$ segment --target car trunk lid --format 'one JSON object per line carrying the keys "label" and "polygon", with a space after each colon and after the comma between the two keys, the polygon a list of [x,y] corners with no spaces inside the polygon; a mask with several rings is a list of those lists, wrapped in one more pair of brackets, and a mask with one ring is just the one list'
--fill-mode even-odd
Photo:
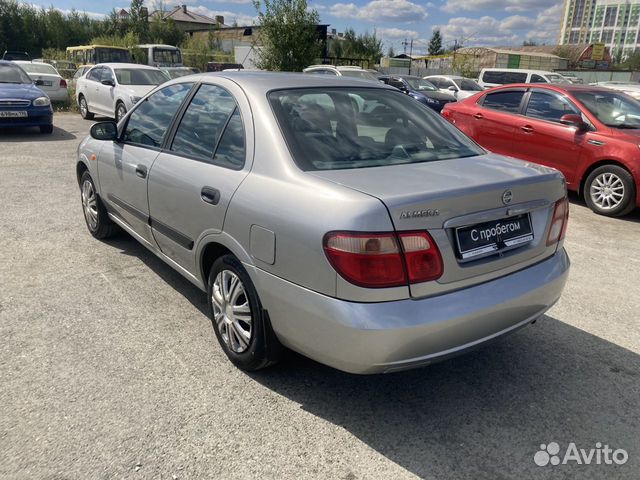
{"label": "car trunk lid", "polygon": [[[546,237],[555,202],[566,194],[562,175],[555,170],[529,163],[492,154],[482,156],[375,168],[322,171],[312,172],[316,176],[378,198],[388,210],[396,231],[427,230],[439,247],[445,266],[444,274],[439,280],[410,286],[413,297],[428,296],[486,281],[516,271],[553,254],[557,246],[546,246]],[[500,221],[499,228],[506,224],[505,219],[520,221],[523,228],[530,221],[532,240],[523,237],[522,242],[507,246],[500,244],[500,252],[489,251],[463,259],[457,229],[478,225],[475,237],[479,237],[480,226],[485,230],[496,226],[496,221]]]}

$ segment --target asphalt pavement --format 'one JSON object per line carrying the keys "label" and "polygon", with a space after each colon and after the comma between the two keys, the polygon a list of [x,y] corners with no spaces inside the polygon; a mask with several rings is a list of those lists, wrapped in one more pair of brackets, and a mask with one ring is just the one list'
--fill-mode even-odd
{"label": "asphalt pavement", "polygon": [[[620,220],[595,216],[573,195],[566,247],[573,263],[569,282],[561,301],[535,324],[468,355],[422,369],[393,374],[363,377],[345,374],[291,353],[282,364],[260,373],[246,374],[231,366],[218,345],[206,312],[205,295],[125,234],[106,242],[94,240],[85,229],[74,168],[76,148],[92,124],[76,114],[55,114],[53,136],[31,131],[0,131],[0,479],[345,479],[411,479],[640,478],[640,211]],[[561,461],[571,442],[580,450],[624,449],[629,459],[623,465],[596,463],[596,451],[589,465]],[[553,441],[560,446],[560,465],[537,466],[533,456],[539,452]]]}

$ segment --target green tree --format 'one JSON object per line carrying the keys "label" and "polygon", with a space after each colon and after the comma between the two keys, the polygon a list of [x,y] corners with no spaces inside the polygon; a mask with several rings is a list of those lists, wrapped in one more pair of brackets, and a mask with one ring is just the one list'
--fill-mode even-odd
{"label": "green tree", "polygon": [[433,33],[428,45],[428,51],[429,55],[439,55],[443,53],[442,44],[442,37],[439,29],[435,29]]}
{"label": "green tree", "polygon": [[394,49],[393,46],[389,46],[387,53],[387,57],[391,58],[395,57],[396,54]]}
{"label": "green tree", "polygon": [[[320,20],[318,12],[314,9],[308,9],[307,0],[265,0],[262,5],[259,0],[255,0],[254,5],[258,15],[258,23],[261,27],[260,36],[262,47],[258,49],[256,65],[261,69],[279,71],[299,71],[311,64],[321,55],[322,45],[317,32],[317,26]],[[260,9],[264,5],[264,12]]]}
{"label": "green tree", "polygon": [[129,27],[131,32],[138,36],[139,39],[144,42],[148,40],[149,32],[148,12],[146,7],[144,7],[144,0],[131,0],[129,12]]}
{"label": "green tree", "polygon": [[344,34],[344,40],[341,41],[342,47],[342,54],[343,58],[360,59],[364,59],[373,64],[377,63],[383,54],[382,49],[382,43],[381,39],[377,38],[376,33],[371,34],[367,32],[358,35],[353,28],[347,28]]}

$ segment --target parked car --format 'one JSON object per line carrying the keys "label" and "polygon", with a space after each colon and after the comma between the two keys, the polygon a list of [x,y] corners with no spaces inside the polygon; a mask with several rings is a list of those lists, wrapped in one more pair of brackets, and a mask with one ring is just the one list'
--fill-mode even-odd
{"label": "parked car", "polygon": [[77,83],[77,80],[81,77],[85,75],[92,67],[93,66],[82,66],[77,69],[73,75],[72,79],[69,81],[69,85],[75,88]]}
{"label": "parked car", "polygon": [[490,88],[506,84],[525,83],[543,83],[566,84],[572,83],[560,74],[542,70],[491,68],[486,68],[481,70],[478,81],[479,85],[484,88]]}
{"label": "parked car", "polygon": [[17,64],[26,72],[35,84],[48,95],[52,102],[69,103],[68,87],[66,82],[53,66],[47,63],[42,63],[22,61],[13,61]]}
{"label": "parked car", "polygon": [[160,71],[161,71],[170,79],[178,78],[178,77],[200,73],[199,69],[191,67],[159,67]]}
{"label": "parked car", "polygon": [[467,98],[476,94],[484,89],[474,80],[460,76],[448,75],[436,75],[423,78],[431,83],[442,92],[453,95],[458,100]]}
{"label": "parked car", "polygon": [[627,82],[615,81],[608,81],[606,82],[599,82],[591,84],[591,85],[609,88],[615,90],[621,91],[631,96],[637,100],[640,100],[640,83]]}
{"label": "parked car", "polygon": [[432,83],[417,76],[401,75],[384,75],[378,77],[382,82],[398,89],[409,96],[438,112],[448,103],[455,102],[456,98],[450,93],[444,93],[439,91]]}
{"label": "parked car", "polygon": [[31,59],[30,55],[26,52],[22,51],[9,51],[5,50],[3,54],[2,60],[11,61],[17,60],[30,61]]}
{"label": "parked car", "polygon": [[344,66],[322,65],[311,65],[303,70],[304,74],[325,75],[343,77],[357,78],[363,80],[379,83],[377,75],[358,66]]}
{"label": "parked car", "polygon": [[92,119],[97,114],[113,118],[119,121],[133,106],[141,98],[155,87],[169,79],[158,68],[144,65],[120,63],[94,65],[85,75],[78,78],[76,88],[76,100],[83,118]]}
{"label": "parked car", "polygon": [[53,113],[50,100],[46,93],[33,84],[32,80],[22,68],[13,62],[0,60],[0,128],[15,127],[38,127],[42,133],[53,133]]}
{"label": "parked car", "polygon": [[564,174],[568,188],[583,195],[588,206],[596,213],[609,216],[623,216],[640,204],[639,187],[640,169],[640,103],[623,93],[604,88],[575,85],[529,85],[522,84],[492,89],[481,95],[446,107],[442,115],[484,147],[494,152],[556,168]]}
{"label": "parked car", "polygon": [[[254,371],[277,360],[282,345],[336,368],[355,373],[389,372],[428,364],[469,349],[535,321],[560,297],[570,265],[563,246],[568,210],[564,180],[558,171],[488,153],[435,113],[392,88],[351,79],[262,72],[229,72],[178,78],[160,86],[134,106],[121,122],[97,122],[79,146],[76,169],[87,228],[95,238],[107,238],[118,225],[206,293],[215,333],[227,357],[240,368]],[[381,125],[377,110],[385,110],[387,122]]]}
{"label": "parked car", "polygon": [[573,84],[584,84],[584,80],[582,78],[578,77],[574,74],[564,72],[560,74],[567,80]]}

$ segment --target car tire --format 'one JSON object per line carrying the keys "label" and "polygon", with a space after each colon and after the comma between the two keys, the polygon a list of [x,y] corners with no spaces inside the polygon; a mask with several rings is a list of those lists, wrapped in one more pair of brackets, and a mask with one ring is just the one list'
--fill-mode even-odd
{"label": "car tire", "polygon": [[235,256],[228,254],[217,259],[210,270],[207,289],[209,310],[216,337],[229,360],[240,369],[247,371],[259,370],[276,363],[281,357],[283,348],[272,330],[267,312],[263,309],[257,292],[248,274],[240,262]]}
{"label": "car tire", "polygon": [[85,171],[82,175],[80,181],[81,200],[83,209],[83,213],[87,227],[92,236],[98,239],[105,239],[111,237],[116,233],[118,228],[116,224],[112,222],[107,213],[106,209],[99,198],[94,182],[88,171]]}
{"label": "car tire", "polygon": [[94,114],[89,111],[87,102],[85,98],[82,94],[79,98],[79,105],[80,113],[83,119],[90,120],[94,119]]}
{"label": "car tire", "polygon": [[611,217],[618,217],[623,216],[629,213],[635,208],[636,188],[634,180],[631,174],[625,168],[615,165],[605,165],[595,169],[594,171],[590,173],[585,182],[583,192],[587,206],[593,211],[598,214]]}
{"label": "car tire", "polygon": [[45,134],[52,134],[53,132],[53,125],[45,125],[39,127],[40,131],[40,133]]}
{"label": "car tire", "polygon": [[127,111],[126,107],[122,102],[118,102],[116,105],[115,114],[115,121],[118,122],[126,115]]}

